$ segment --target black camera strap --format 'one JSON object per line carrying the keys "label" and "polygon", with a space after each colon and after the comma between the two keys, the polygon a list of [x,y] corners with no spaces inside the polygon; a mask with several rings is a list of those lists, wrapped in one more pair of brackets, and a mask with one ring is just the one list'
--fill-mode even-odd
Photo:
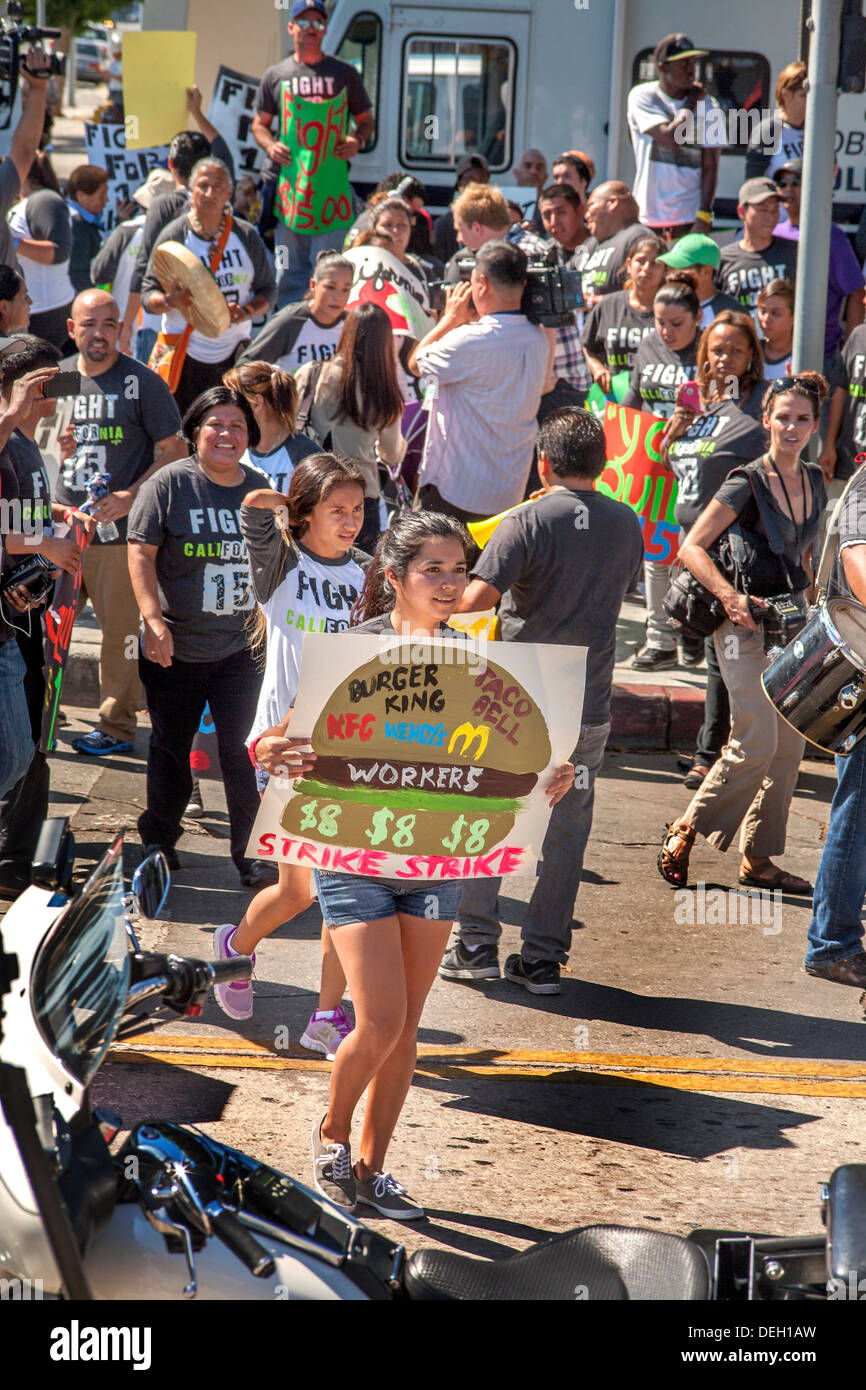
{"label": "black camera strap", "polygon": [[[788,590],[794,593],[794,587],[791,579],[789,559],[773,511],[760,496],[760,489],[756,487],[753,475],[754,469],[750,467],[746,469],[761,524],[768,542],[772,551],[781,561]],[[795,541],[798,555],[800,552],[801,540],[805,533],[806,521],[805,517],[801,527],[794,518],[789,497],[783,480],[782,485],[795,533]],[[763,462],[759,461],[758,466],[763,469]]]}

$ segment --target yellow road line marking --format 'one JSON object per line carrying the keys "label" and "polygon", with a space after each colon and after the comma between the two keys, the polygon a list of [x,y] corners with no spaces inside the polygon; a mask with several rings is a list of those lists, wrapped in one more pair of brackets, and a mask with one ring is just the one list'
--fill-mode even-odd
{"label": "yellow road line marking", "polygon": [[[866,1062],[831,1062],[770,1057],[741,1058],[685,1057],[662,1055],[595,1053],[584,1051],[519,1050],[469,1047],[444,1047],[431,1044],[418,1044],[418,1057],[442,1059],[444,1064],[453,1058],[461,1064],[471,1061],[484,1066],[535,1063],[563,1066],[604,1067],[670,1071],[744,1073],[748,1075],[769,1075],[866,1079]],[[138,1051],[192,1051],[198,1049],[224,1054],[251,1053],[265,1057],[310,1059],[310,1054],[301,1050],[281,1049],[271,1042],[222,1035],[198,1036],[171,1035],[155,1032],[114,1045],[113,1051],[129,1048]]]}
{"label": "yellow road line marking", "polygon": [[[444,1048],[429,1044],[419,1046],[418,1073],[448,1078],[527,1079],[595,1085],[641,1083],[682,1090],[866,1098],[866,1063],[832,1063],[804,1060],[676,1057],[578,1052],[482,1049],[469,1047]],[[110,1048],[107,1060],[119,1063],[158,1063],[206,1069],[245,1069],[311,1072],[328,1071],[331,1063],[305,1054],[293,1055],[269,1043],[224,1036],[188,1037],[154,1033]]]}

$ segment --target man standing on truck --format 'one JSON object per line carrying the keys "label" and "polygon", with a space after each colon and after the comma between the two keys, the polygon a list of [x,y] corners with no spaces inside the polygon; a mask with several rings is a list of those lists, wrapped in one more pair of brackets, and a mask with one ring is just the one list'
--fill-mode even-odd
{"label": "man standing on truck", "polygon": [[[277,209],[280,169],[292,166],[293,153],[284,140],[304,103],[332,103],[346,92],[346,123],[353,116],[356,130],[351,136],[344,125],[344,134],[305,180],[305,189],[311,191],[324,180],[330,185],[335,161],[352,159],[372,138],[374,120],[370,100],[354,67],[322,52],[322,44],[327,25],[327,12],[324,0],[297,0],[291,5],[288,32],[294,46],[294,54],[265,72],[256,94],[251,134],[268,156],[263,171],[263,203],[269,196],[277,218],[275,234],[278,308],[301,299],[308,286],[317,255],[322,249],[339,250],[355,214],[350,207],[347,216],[320,227],[318,218],[310,219],[304,206],[286,222]],[[288,111],[289,126],[283,119]]]}
{"label": "man standing on truck", "polygon": [[[721,110],[695,77],[695,57],[706,56],[708,51],[698,49],[687,36],[681,33],[666,36],[655,46],[654,55],[659,80],[638,84],[628,93],[627,117],[636,163],[636,175],[633,190],[640,208],[640,221],[670,241],[690,232],[708,232],[711,226],[721,144]],[[713,109],[717,119],[708,119]]]}

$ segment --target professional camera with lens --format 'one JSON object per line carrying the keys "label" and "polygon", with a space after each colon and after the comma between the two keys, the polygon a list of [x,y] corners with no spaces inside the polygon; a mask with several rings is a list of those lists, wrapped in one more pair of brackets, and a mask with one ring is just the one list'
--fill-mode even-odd
{"label": "professional camera with lens", "polygon": [[[575,310],[584,306],[580,273],[566,268],[555,261],[556,251],[552,248],[549,260],[528,261],[527,279],[521,302],[521,311],[533,324],[555,329],[575,323]],[[468,253],[456,262],[460,281],[469,281],[475,263],[475,255]]]}
{"label": "professional camera with lens", "polygon": [[765,653],[774,655],[788,645],[798,634],[806,623],[806,616],[789,594],[779,594],[756,602],[750,599],[749,605],[752,618],[763,627],[763,644]]}
{"label": "professional camera with lens", "polygon": [[58,39],[62,33],[59,29],[45,28],[23,24],[23,4],[18,0],[9,0],[0,19],[0,106],[10,107],[14,104],[15,88],[19,71],[23,67],[35,76],[45,79],[55,75],[64,77],[66,69],[66,55],[59,53],[46,54],[47,63],[35,68],[28,65],[29,49],[22,51],[27,46],[39,45],[45,38]]}
{"label": "professional camera with lens", "polygon": [[28,607],[39,607],[54,589],[55,575],[52,565],[40,554],[35,553],[17,563],[3,578],[0,590],[4,598],[14,595],[25,602]]}

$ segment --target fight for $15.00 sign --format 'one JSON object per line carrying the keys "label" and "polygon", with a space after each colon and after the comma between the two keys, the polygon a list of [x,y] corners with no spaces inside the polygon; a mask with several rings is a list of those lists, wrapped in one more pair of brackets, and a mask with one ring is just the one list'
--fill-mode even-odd
{"label": "fight for $15.00 sign", "polygon": [[579,735],[585,677],[586,647],[392,637],[363,633],[305,635],[298,693],[289,733],[309,740],[316,755],[315,770],[295,781],[273,775],[268,783],[247,851],[253,857],[375,877],[424,880],[534,873],[550,814],[544,790],[555,767],[570,759]]}

